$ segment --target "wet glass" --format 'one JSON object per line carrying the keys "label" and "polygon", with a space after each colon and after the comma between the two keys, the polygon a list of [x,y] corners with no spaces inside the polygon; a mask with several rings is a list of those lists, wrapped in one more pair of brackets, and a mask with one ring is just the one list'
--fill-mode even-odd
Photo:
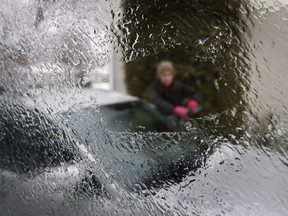
{"label": "wet glass", "polygon": [[[154,1],[122,0],[117,1],[91,0],[76,1],[48,0],[2,0],[0,4],[0,215],[287,215],[288,127],[287,109],[288,105],[287,44],[288,4],[287,0],[242,0]],[[180,120],[163,114],[151,103],[147,89],[157,78],[157,65],[162,59],[174,62],[176,79],[202,93],[201,111]],[[102,97],[97,89],[104,89],[108,93]],[[113,92],[120,91],[122,95]]]}
{"label": "wet glass", "polygon": [[106,121],[106,125],[110,130],[122,132],[129,131],[138,132],[136,131],[150,132],[148,131],[160,132],[169,131],[168,124],[165,120],[165,116],[163,116],[150,106],[141,102],[132,102],[128,103],[121,103],[112,105],[102,106],[99,111],[104,115]]}
{"label": "wet glass", "polygon": [[[86,143],[100,162],[109,172],[116,181],[123,184],[125,188],[136,190],[153,186],[158,187],[169,177],[174,180],[182,178],[187,171],[200,165],[202,161],[202,153],[209,148],[209,144],[202,133],[196,130],[192,132],[169,132],[166,119],[147,104],[137,101],[138,102],[122,103],[99,107],[101,108],[99,113],[95,107],[86,107],[68,114],[68,123],[78,139]],[[121,124],[123,113],[126,117],[125,124]],[[102,129],[98,127],[103,119]],[[138,114],[137,118],[134,117],[134,110]],[[144,128],[148,121],[149,123],[148,127]],[[146,115],[138,115],[142,113]],[[109,121],[113,121],[112,125]]]}

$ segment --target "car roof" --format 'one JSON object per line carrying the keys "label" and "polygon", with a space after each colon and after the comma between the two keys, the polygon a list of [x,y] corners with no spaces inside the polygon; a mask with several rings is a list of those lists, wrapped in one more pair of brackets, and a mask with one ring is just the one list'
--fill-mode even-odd
{"label": "car roof", "polygon": [[62,89],[34,88],[36,89],[31,89],[26,93],[22,99],[27,106],[31,108],[37,108],[44,111],[49,111],[50,113],[65,112],[76,106],[86,107],[94,105],[97,106],[103,106],[115,104],[139,101],[140,99],[136,97],[126,94],[114,91],[97,89],[91,88],[60,88]]}
{"label": "car roof", "polygon": [[138,101],[139,99],[139,98],[126,94],[114,91],[104,90],[92,89],[89,91],[95,91],[97,96],[97,101],[96,101],[100,106],[112,104],[127,102]]}

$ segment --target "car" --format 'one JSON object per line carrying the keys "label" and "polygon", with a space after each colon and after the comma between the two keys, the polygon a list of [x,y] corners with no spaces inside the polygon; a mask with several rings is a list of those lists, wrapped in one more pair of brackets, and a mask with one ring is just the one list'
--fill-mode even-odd
{"label": "car", "polygon": [[[48,211],[50,212],[62,210],[67,198],[71,200],[75,194],[80,194],[85,192],[85,195],[101,195],[101,197],[107,197],[107,202],[109,199],[104,184],[100,183],[100,179],[105,179],[105,174],[101,174],[101,170],[96,171],[99,166],[93,157],[85,147],[71,138],[65,130],[65,127],[58,124],[49,116],[42,113],[37,109],[28,109],[25,104],[18,101],[12,101],[7,98],[1,98],[0,131],[0,146],[1,150],[0,157],[0,180],[1,184],[0,189],[0,209],[1,215],[39,215]],[[89,170],[89,166],[93,167],[93,173],[97,173],[97,177]],[[113,192],[109,191],[109,197],[113,196]],[[67,213],[67,209],[63,213]],[[113,190],[113,185],[110,189]]]}
{"label": "car", "polygon": [[145,102],[134,96],[110,90],[100,89],[94,87],[90,89],[96,92],[97,96],[97,104],[99,105],[99,109],[101,113],[105,119],[105,126],[112,131],[125,132],[166,132],[179,131],[179,125],[175,122],[158,112],[155,106],[151,103]]}
{"label": "car", "polygon": [[[1,120],[0,135],[1,154],[0,173],[1,184],[0,195],[1,203],[6,203],[8,207],[12,203],[19,203],[25,197],[36,197],[37,202],[42,201],[41,208],[51,202],[62,203],[65,197],[92,196],[101,197],[106,203],[114,202],[118,196],[123,196],[127,191],[141,193],[165,183],[167,179],[174,179],[202,163],[209,145],[201,131],[171,131],[164,117],[156,110],[154,106],[135,97],[111,91],[106,91],[91,89],[81,89],[75,88],[52,90],[41,88],[24,93],[19,96],[5,94],[1,96],[0,116]],[[23,194],[17,197],[16,194]],[[27,208],[28,213],[31,208]]]}
{"label": "car", "polygon": [[[96,137],[101,137],[98,143],[103,143],[100,149],[95,150],[95,152],[102,152],[106,156],[102,159],[107,161],[107,169],[110,169],[117,180],[130,188],[140,183],[146,187],[153,182],[157,185],[162,182],[166,175],[171,176],[180,175],[180,170],[189,170],[189,167],[198,166],[199,159],[199,155],[209,148],[209,141],[205,136],[200,128],[196,126],[192,127],[191,121],[185,126],[193,128],[189,130],[159,112],[153,104],[143,101],[136,97],[113,91],[109,91],[93,89],[87,89],[86,95],[92,94],[96,93],[96,102],[99,106],[99,114],[103,120],[102,124],[94,124],[100,118],[95,115],[95,108],[92,106],[83,108],[81,111],[71,112],[68,118],[72,128],[76,124],[75,132],[78,128],[82,128],[80,132],[77,136],[91,140],[90,143],[95,142]],[[106,130],[103,131],[96,125],[103,125]],[[94,137],[91,130],[100,132],[100,134],[94,133]],[[106,139],[107,146],[101,141]],[[112,163],[118,164],[119,166],[111,166]],[[100,147],[92,144],[92,148]],[[86,131],[90,131],[89,136]]]}

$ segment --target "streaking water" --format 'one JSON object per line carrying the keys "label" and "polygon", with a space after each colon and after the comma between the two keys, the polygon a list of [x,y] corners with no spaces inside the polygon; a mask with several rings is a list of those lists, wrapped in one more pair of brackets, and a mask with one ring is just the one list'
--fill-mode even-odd
{"label": "streaking water", "polygon": [[[9,96],[5,104],[1,95],[1,103],[6,111],[13,110],[17,98],[29,88],[35,89],[42,85],[47,89],[57,87],[59,91],[55,95],[66,92],[64,86],[82,85],[91,77],[100,74],[103,68],[111,63],[112,45],[116,49],[122,48],[123,61],[132,65],[148,65],[150,58],[168,50],[182,48],[200,61],[212,64],[211,68],[217,69],[220,75],[210,82],[214,85],[207,87],[211,98],[215,97],[219,100],[214,107],[210,107],[211,113],[196,119],[203,127],[203,132],[209,142],[213,144],[213,152],[202,167],[191,171],[180,181],[165,181],[160,187],[141,192],[125,189],[111,177],[116,166],[117,172],[133,166],[133,162],[125,167],[126,158],[112,169],[102,166],[99,158],[116,157],[120,155],[105,156],[105,150],[95,159],[90,155],[80,163],[73,161],[68,165],[42,175],[30,173],[28,177],[9,172],[0,167],[0,215],[53,215],[233,215],[287,215],[288,209],[288,129],[287,111],[288,107],[287,67],[288,63],[288,20],[287,1],[242,1],[224,1],[216,4],[212,1],[182,2],[180,11],[172,12],[176,2],[136,3],[129,5],[128,1],[124,4],[126,11],[119,8],[119,2],[95,1],[70,1],[2,0],[0,4],[0,95],[5,91]],[[40,138],[39,131],[44,130],[46,135],[43,139],[55,136],[64,144],[66,140],[65,133],[54,133],[54,129],[46,126],[49,122],[40,116],[35,97],[25,93],[25,97],[32,99],[33,113],[19,112],[16,119],[1,116],[2,119],[14,121],[29,118],[35,114],[37,120],[27,123],[20,127],[23,136]],[[103,184],[112,197],[89,195],[85,187],[76,186],[75,182],[83,179],[81,175],[96,167]],[[109,144],[117,145],[117,135],[110,136],[101,124],[100,120],[82,134],[89,134],[94,134],[102,133],[95,141],[103,139]],[[55,110],[65,103],[66,98],[59,102],[55,101],[52,108],[45,110],[60,126],[66,127],[62,120],[54,116]],[[5,127],[3,121],[0,125],[0,139],[1,147],[10,132],[16,131]],[[135,134],[131,137],[137,137],[148,145],[163,135],[153,133],[149,139]],[[121,137],[121,142],[132,148],[140,141],[135,138]],[[145,80],[136,76],[141,73],[136,70],[135,82]],[[15,140],[20,137],[19,133],[10,135]],[[237,15],[234,21],[230,19],[232,13]],[[175,136],[174,144],[182,138]],[[84,144],[90,143],[89,139],[83,139]],[[0,151],[9,151],[9,145]],[[33,158],[28,151],[27,160]],[[13,188],[14,192],[9,194],[8,188]],[[70,94],[69,103],[75,99]],[[151,18],[153,23],[145,23]],[[94,103],[97,98],[89,99]],[[191,14],[187,8],[195,12]],[[75,195],[76,189],[80,193]]]}

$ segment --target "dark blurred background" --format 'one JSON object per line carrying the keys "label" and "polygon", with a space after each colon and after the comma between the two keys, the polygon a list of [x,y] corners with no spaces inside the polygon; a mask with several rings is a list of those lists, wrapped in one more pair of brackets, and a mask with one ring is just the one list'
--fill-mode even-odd
{"label": "dark blurred background", "polygon": [[[245,42],[241,37],[241,33],[245,27],[243,20],[243,13],[240,17],[240,12],[245,11],[245,2],[236,0],[224,1],[209,0],[205,1],[197,1],[185,0],[178,1],[150,0],[146,1],[132,0],[127,0],[123,2],[124,12],[124,17],[121,30],[126,37],[124,37],[124,61],[127,62],[125,66],[125,80],[128,92],[144,99],[147,99],[147,93],[146,88],[155,78],[156,64],[162,59],[174,61],[176,68],[176,77],[185,83],[195,87],[204,94],[205,98],[203,105],[204,109],[200,116],[214,113],[231,112],[231,108],[236,109],[238,114],[245,109],[244,91],[245,93],[249,87],[249,83],[247,79],[249,68],[245,62]],[[243,124],[243,117],[240,113],[237,118],[230,119],[221,114],[222,127],[228,129],[235,128]],[[223,128],[222,133],[226,133]]]}

